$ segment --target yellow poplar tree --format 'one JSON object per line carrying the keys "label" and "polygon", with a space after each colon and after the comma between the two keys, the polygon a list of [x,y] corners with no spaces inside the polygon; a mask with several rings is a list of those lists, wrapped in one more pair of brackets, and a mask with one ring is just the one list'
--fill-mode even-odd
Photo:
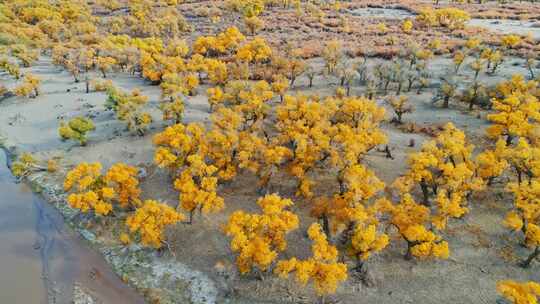
{"label": "yellow poplar tree", "polygon": [[487,115],[487,119],[493,123],[487,130],[488,137],[496,138],[502,136],[506,136],[507,145],[511,144],[513,139],[517,137],[530,137],[540,121],[540,105],[538,93],[538,83],[534,81],[525,81],[523,75],[513,75],[511,80],[503,82],[497,85],[496,90],[496,96],[492,99],[493,107],[495,113]]}
{"label": "yellow poplar tree", "polygon": [[323,297],[326,295],[335,293],[340,283],[344,282],[348,277],[346,264],[338,262],[338,252],[337,248],[329,244],[326,237],[319,224],[314,223],[308,228],[308,236],[313,241],[312,248],[312,256],[306,260],[302,260],[295,258],[279,261],[274,271],[278,275],[283,278],[287,278],[290,272],[294,272],[296,281],[305,286],[308,282],[312,281],[318,296]]}
{"label": "yellow poplar tree", "polygon": [[217,194],[218,178],[216,175],[217,167],[206,164],[199,154],[195,154],[187,157],[187,167],[174,182],[174,188],[180,192],[179,199],[180,205],[184,210],[188,211],[190,216],[189,223],[192,223],[194,212],[198,209],[205,214],[218,212],[224,208],[224,199]]}
{"label": "yellow poplar tree", "polygon": [[532,281],[522,283],[510,280],[505,280],[497,282],[497,290],[502,296],[513,304],[537,304],[540,297],[540,284]]}
{"label": "yellow poplar tree", "polygon": [[281,101],[283,101],[284,96],[286,92],[289,88],[289,82],[287,78],[286,78],[282,75],[275,75],[273,79],[272,85],[272,89],[276,94],[280,96]]}
{"label": "yellow poplar tree", "polygon": [[220,87],[212,87],[207,89],[208,101],[210,105],[210,111],[214,110],[216,106],[224,102],[225,100],[225,95],[223,91]]}
{"label": "yellow poplar tree", "polygon": [[41,78],[30,73],[27,73],[24,78],[23,83],[18,86],[14,89],[14,93],[18,96],[35,97],[39,96],[39,87],[41,83]]}
{"label": "yellow poplar tree", "polygon": [[212,84],[217,85],[223,85],[227,82],[228,78],[228,71],[226,63],[222,61],[215,59],[206,59],[206,68],[209,80]]}
{"label": "yellow poplar tree", "polygon": [[226,54],[230,53],[236,50],[242,42],[246,39],[244,35],[237,28],[233,26],[228,28],[224,31],[216,36],[199,36],[195,41],[192,46],[194,53],[204,55],[210,56],[214,56]]}
{"label": "yellow poplar tree", "polygon": [[110,72],[117,62],[115,58],[109,57],[98,57],[96,61],[97,66],[100,71],[101,71],[103,78],[107,78],[107,72]]}
{"label": "yellow poplar tree", "polygon": [[408,19],[407,19],[402,23],[401,28],[402,29],[404,33],[410,34],[412,30],[413,26],[413,24],[412,20]]}
{"label": "yellow poplar tree", "polygon": [[290,199],[283,199],[276,194],[271,194],[261,198],[256,202],[263,212],[260,214],[253,214],[242,211],[236,211],[230,217],[224,229],[226,235],[232,237],[230,246],[233,251],[238,253],[236,263],[240,273],[245,274],[253,270],[257,271],[261,274],[267,271],[278,256],[280,252],[283,252],[287,247],[286,235],[293,230],[298,229],[299,219],[295,214],[285,209],[292,207],[293,203]]}
{"label": "yellow poplar tree", "polygon": [[318,160],[322,160],[330,146],[331,137],[333,134],[333,128],[330,121],[332,111],[323,104],[311,99],[306,96],[285,96],[283,103],[276,108],[277,123],[276,125],[280,133],[278,138],[283,145],[292,145],[294,158],[288,166],[288,170],[291,175],[298,179],[297,195],[302,195],[309,198],[313,195],[311,188],[313,183],[307,174],[315,167]]}
{"label": "yellow poplar tree", "polygon": [[264,27],[264,23],[261,19],[256,16],[251,16],[253,17],[245,17],[244,19],[244,23],[247,28],[248,28],[251,35],[255,35],[256,31],[257,32]]}
{"label": "yellow poplar tree", "polygon": [[508,150],[503,139],[496,142],[496,146],[493,150],[487,149],[483,151],[477,155],[475,160],[476,166],[476,175],[482,179],[486,181],[486,185],[488,186],[492,184],[494,179],[502,174],[509,164],[506,158],[507,156]]}
{"label": "yellow poplar tree", "polygon": [[95,130],[95,126],[91,119],[83,117],[75,117],[66,124],[62,121],[58,131],[61,138],[64,140],[70,139],[78,141],[82,146],[86,145],[87,139],[87,132]]}
{"label": "yellow poplar tree", "polygon": [[514,196],[513,209],[507,213],[504,223],[505,226],[514,231],[523,233],[525,240],[525,245],[533,250],[529,257],[520,264],[524,267],[529,267],[533,260],[540,255],[540,181],[539,182],[536,178],[529,183],[508,183],[507,188]]}
{"label": "yellow poplar tree", "polygon": [[533,144],[531,144],[524,138],[520,138],[514,146],[503,146],[503,141],[501,138],[497,143],[497,145],[502,147],[500,155],[505,159],[516,174],[518,184],[525,182],[525,176],[530,183],[532,179],[536,178],[540,176],[540,148]]}
{"label": "yellow poplar tree", "polygon": [[114,111],[119,120],[127,122],[127,126],[128,130],[138,133],[141,137],[145,133],[152,121],[152,118],[149,113],[142,110],[143,106],[148,102],[148,97],[142,94],[142,93],[138,88],[129,93],[124,92],[124,91],[113,86],[107,87],[108,98],[106,102],[105,107]]}
{"label": "yellow poplar tree", "polygon": [[165,241],[164,232],[167,226],[173,225],[180,221],[184,220],[183,214],[179,213],[173,208],[164,203],[162,203],[152,200],[146,200],[134,213],[129,215],[126,220],[126,226],[131,234],[138,234],[143,245],[152,247],[157,249],[161,248]]}
{"label": "yellow poplar tree", "polygon": [[168,168],[175,179],[174,186],[180,193],[179,197],[180,207],[190,213],[190,223],[192,222],[194,213],[197,209],[204,213],[217,212],[224,208],[224,199],[217,194],[218,178],[218,167],[211,164],[207,163],[207,158],[209,149],[208,140],[205,135],[206,131],[200,124],[193,123],[186,126],[182,124],[178,124],[168,127],[162,132],[155,135],[154,139],[154,143],[157,147],[154,158],[155,163],[162,168]]}
{"label": "yellow poplar tree", "polygon": [[447,123],[442,131],[434,140],[424,143],[420,152],[410,154],[408,159],[409,169],[405,174],[394,182],[394,186],[403,192],[410,192],[417,184],[422,191],[424,204],[429,205],[429,198],[432,194],[436,195],[439,190],[445,189],[447,194],[450,195],[455,192],[461,192],[461,197],[466,198],[471,192],[483,189],[484,185],[484,181],[475,174],[476,168],[472,153],[474,146],[470,144],[466,138],[465,134],[451,123]]}
{"label": "yellow poplar tree", "polygon": [[410,194],[405,193],[398,204],[393,204],[384,199],[378,200],[379,209],[389,214],[390,216],[389,222],[396,227],[399,233],[407,243],[407,251],[404,258],[409,259],[413,257],[424,258],[432,257],[444,259],[448,258],[449,254],[448,243],[435,233],[426,227],[430,221],[430,212],[429,208],[417,203]]}
{"label": "yellow poplar tree", "polygon": [[250,63],[255,62],[259,63],[268,60],[272,54],[272,49],[267,44],[263,38],[257,37],[238,48],[236,55],[236,59]]}
{"label": "yellow poplar tree", "polygon": [[133,167],[120,163],[114,165],[107,171],[105,175],[101,174],[102,167],[100,163],[81,163],[76,167],[68,172],[64,181],[64,191],[71,191],[67,199],[69,205],[73,208],[78,209],[84,213],[92,211],[97,215],[106,216],[113,210],[113,204],[117,204],[122,208],[127,209],[131,209],[140,205],[139,195],[141,190],[138,188],[137,169]]}
{"label": "yellow poplar tree", "polygon": [[0,69],[4,70],[5,71],[10,75],[14,77],[18,80],[20,77],[20,71],[19,66],[15,63],[10,62],[7,58],[1,58],[0,61]]}
{"label": "yellow poplar tree", "polygon": [[389,238],[387,234],[378,232],[378,221],[372,216],[370,220],[360,224],[357,224],[353,232],[348,250],[348,254],[355,258],[357,261],[356,270],[362,274],[367,274],[367,268],[365,268],[365,264],[369,257],[377,252],[382,251],[389,243]]}

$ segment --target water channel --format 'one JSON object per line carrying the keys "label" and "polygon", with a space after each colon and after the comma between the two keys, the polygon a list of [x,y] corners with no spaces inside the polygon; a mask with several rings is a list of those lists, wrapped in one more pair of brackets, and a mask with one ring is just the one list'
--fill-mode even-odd
{"label": "water channel", "polygon": [[84,291],[83,295],[89,295],[98,303],[131,304],[144,303],[142,297],[129,287],[112,271],[99,253],[86,245],[80,238],[65,225],[62,216],[52,207],[40,197],[32,192],[31,188],[26,183],[18,183],[8,168],[7,157],[3,150],[0,150],[0,304],[63,304],[74,303],[74,297],[81,296],[79,292],[74,293],[75,286]]}

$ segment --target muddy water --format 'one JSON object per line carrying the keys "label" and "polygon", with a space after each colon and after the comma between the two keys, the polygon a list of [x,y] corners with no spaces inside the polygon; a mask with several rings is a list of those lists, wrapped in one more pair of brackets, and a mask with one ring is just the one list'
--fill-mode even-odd
{"label": "muddy water", "polygon": [[24,183],[16,183],[6,165],[6,156],[0,149],[0,304],[39,304],[54,303],[65,304],[72,303],[74,295],[73,291],[76,284],[99,303],[132,304],[145,302],[135,291],[124,284],[111,270],[100,255],[89,247],[73,233],[67,230],[60,214],[39,197]]}

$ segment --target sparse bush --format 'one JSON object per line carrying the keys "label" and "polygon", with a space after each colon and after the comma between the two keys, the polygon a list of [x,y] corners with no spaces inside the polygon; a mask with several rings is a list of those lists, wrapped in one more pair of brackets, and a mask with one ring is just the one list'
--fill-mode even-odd
{"label": "sparse bush", "polygon": [[119,120],[127,122],[128,131],[129,130],[136,133],[141,136],[145,133],[152,121],[152,118],[149,113],[143,111],[142,108],[148,101],[148,97],[143,95],[138,89],[134,89],[131,93],[127,93],[113,86],[107,89],[107,93],[108,97],[105,106],[106,108],[114,111]]}
{"label": "sparse bush", "polygon": [[86,145],[87,141],[87,133],[96,129],[91,119],[83,117],[76,117],[72,119],[67,123],[61,121],[60,126],[58,131],[60,136],[63,140],[71,139],[79,142],[82,146]]}
{"label": "sparse bush", "polygon": [[326,71],[328,74],[332,74],[338,64],[343,58],[342,43],[336,40],[326,42],[325,48],[323,49],[322,56],[324,58]]}
{"label": "sparse bush", "polygon": [[245,17],[244,20],[245,25],[248,29],[251,34],[251,35],[255,35],[258,31],[264,27],[264,23],[261,19],[256,16],[252,16],[254,17]]}
{"label": "sparse bush", "polygon": [[412,30],[413,26],[413,24],[412,20],[408,19],[407,19],[402,23],[401,27],[404,33],[410,34]]}
{"label": "sparse bush", "polygon": [[530,79],[535,79],[535,75],[534,71],[535,67],[535,60],[534,55],[530,54],[529,55],[526,61],[526,65],[529,72],[529,75]]}
{"label": "sparse bush", "polygon": [[506,35],[501,38],[501,44],[504,48],[509,49],[516,47],[521,41],[521,39],[520,37],[516,35],[510,34],[511,35]]}
{"label": "sparse bush", "polygon": [[407,113],[411,113],[414,109],[412,105],[409,104],[407,96],[401,95],[403,96],[390,97],[386,102],[390,105],[394,112],[396,116],[393,120],[400,124],[402,123],[402,116]]}
{"label": "sparse bush", "polygon": [[28,153],[22,153],[18,158],[11,166],[11,170],[14,176],[20,178],[24,177],[36,169],[40,169],[39,168],[37,164],[37,161],[32,154]]}
{"label": "sparse bush", "polygon": [[4,58],[0,59],[0,70],[4,70],[5,71],[10,75],[14,77],[18,80],[20,77],[21,76],[19,67],[17,64],[10,62],[7,58]]}
{"label": "sparse bush", "polygon": [[438,90],[436,94],[433,98],[433,102],[443,101],[443,108],[448,108],[449,106],[450,99],[454,97],[457,93],[457,86],[454,80],[452,79],[444,79],[443,77],[441,85]]}
{"label": "sparse bush", "polygon": [[436,9],[428,8],[422,9],[416,18],[416,21],[424,25],[429,27],[438,26],[446,27],[452,30],[456,29],[460,29],[464,27],[466,22],[470,19],[470,15],[466,12],[462,10],[455,8],[450,7],[446,8]]}
{"label": "sparse bush", "polygon": [[39,96],[39,87],[41,83],[41,78],[32,74],[28,73],[25,77],[22,84],[21,84],[15,88],[14,93],[18,96],[23,96],[31,98],[35,98],[35,97]]}
{"label": "sparse bush", "polygon": [[36,50],[31,50],[27,48],[24,44],[15,44],[10,47],[11,49],[11,55],[19,59],[24,67],[30,67],[33,62],[37,60],[39,56],[39,52]]}
{"label": "sparse bush", "polygon": [[116,59],[115,59],[111,57],[98,57],[96,63],[97,61],[97,66],[100,71],[102,74],[103,78],[107,77],[106,73],[110,72],[117,63]]}

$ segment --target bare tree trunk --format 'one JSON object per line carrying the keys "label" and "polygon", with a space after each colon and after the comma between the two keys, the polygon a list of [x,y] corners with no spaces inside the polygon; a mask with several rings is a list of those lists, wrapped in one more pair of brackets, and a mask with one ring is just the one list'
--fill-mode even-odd
{"label": "bare tree trunk", "polygon": [[506,146],[510,146],[511,145],[513,140],[513,136],[511,135],[507,135],[506,140]]}
{"label": "bare tree trunk", "polygon": [[535,260],[540,254],[540,246],[539,246],[535,248],[535,249],[528,258],[524,261],[520,263],[520,266],[524,268],[529,268],[533,260]]}
{"label": "bare tree trunk", "polygon": [[450,97],[448,96],[446,96],[444,97],[443,108],[449,108],[449,101]]}
{"label": "bare tree trunk", "polygon": [[426,206],[430,206],[429,197],[429,192],[428,187],[424,181],[423,181],[421,182],[420,183],[421,188],[423,195],[423,204]]}
{"label": "bare tree trunk", "polygon": [[329,240],[330,238],[330,229],[328,216],[325,214],[323,214],[321,220],[322,218],[323,226],[323,230]]}
{"label": "bare tree trunk", "polygon": [[414,85],[414,80],[409,80],[408,85],[407,92],[410,92],[412,89],[413,83]]}
{"label": "bare tree trunk", "polygon": [[[385,148],[386,158],[393,159],[395,158],[392,155],[388,145],[386,145]],[[400,121],[401,123],[401,120]]]}
{"label": "bare tree trunk", "polygon": [[414,245],[412,242],[407,241],[407,251],[404,257],[405,260],[411,260],[413,257],[411,250]]}

